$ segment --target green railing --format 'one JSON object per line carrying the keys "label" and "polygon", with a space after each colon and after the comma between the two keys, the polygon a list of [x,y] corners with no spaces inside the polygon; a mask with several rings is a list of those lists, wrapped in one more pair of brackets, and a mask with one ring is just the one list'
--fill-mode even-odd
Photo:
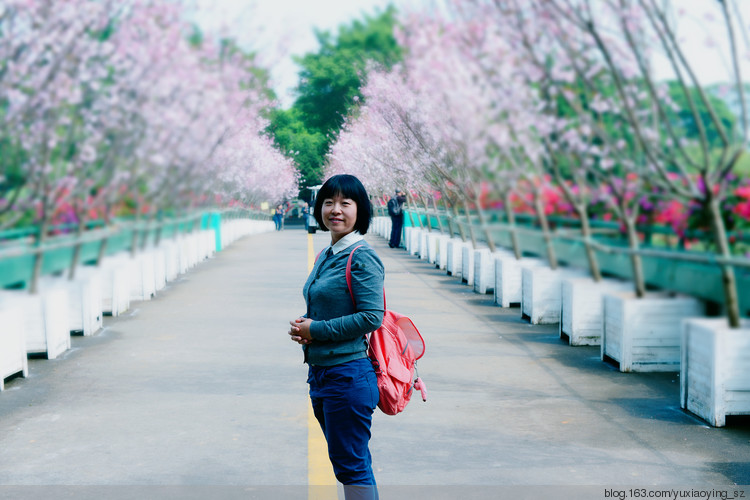
{"label": "green railing", "polygon": [[[743,257],[723,259],[712,253],[701,251],[689,251],[674,247],[667,247],[652,236],[660,235],[678,240],[670,227],[644,226],[638,229],[645,238],[637,252],[641,256],[646,283],[648,287],[694,296],[715,304],[719,307],[723,306],[724,298],[720,265],[732,265],[735,270],[740,306],[743,315],[750,316],[750,259]],[[541,229],[536,227],[536,218],[526,215],[519,215],[515,226],[508,225],[502,212],[488,210],[486,230],[481,226],[478,216],[456,218],[444,211],[409,209],[404,219],[406,227],[412,225],[409,215],[424,227],[428,227],[428,221],[433,230],[438,230],[441,222],[445,232],[452,228],[452,236],[458,236],[458,226],[462,227],[468,237],[470,225],[479,244],[487,244],[487,232],[497,247],[512,249],[511,234],[515,232],[523,255],[546,259],[546,248]],[[591,224],[594,234],[591,241],[602,275],[632,280],[631,250],[617,223],[593,220]],[[578,220],[559,217],[550,217],[554,250],[561,265],[588,270],[588,262],[585,251],[585,242],[579,232],[580,224]],[[706,240],[706,234],[695,232],[686,236]],[[744,235],[734,235],[740,240]]]}
{"label": "green railing", "polygon": [[76,247],[80,245],[78,264],[96,264],[100,256],[110,256],[117,253],[136,251],[154,244],[159,240],[169,239],[200,229],[214,229],[216,236],[216,249],[221,251],[221,223],[239,218],[265,220],[270,217],[262,211],[234,210],[200,212],[180,217],[172,217],[159,220],[138,220],[123,218],[115,219],[107,226],[97,221],[89,224],[84,232],[78,237],[75,225],[53,226],[41,246],[37,245],[39,228],[21,228],[0,232],[0,288],[27,288],[32,278],[34,264],[38,254],[42,257],[41,275],[53,275],[64,273],[72,264]]}

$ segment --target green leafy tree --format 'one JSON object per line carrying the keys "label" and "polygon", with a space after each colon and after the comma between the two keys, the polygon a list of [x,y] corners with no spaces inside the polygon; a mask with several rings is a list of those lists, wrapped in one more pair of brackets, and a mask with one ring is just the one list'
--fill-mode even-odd
{"label": "green leafy tree", "polygon": [[307,181],[306,186],[315,185],[319,179],[321,160],[324,156],[327,149],[327,138],[320,131],[308,129],[300,118],[300,111],[293,106],[290,110],[276,109],[271,111],[269,131],[273,136],[276,143],[286,155],[294,159],[303,179]]}
{"label": "green leafy tree", "polygon": [[402,59],[401,49],[393,35],[396,11],[392,5],[383,12],[340,27],[336,38],[327,32],[316,32],[320,48],[317,53],[309,53],[297,59],[302,69],[299,74],[300,81],[297,87],[297,98],[290,110],[275,110],[271,115],[271,125],[268,129],[273,135],[278,146],[296,161],[302,174],[302,187],[312,186],[319,183],[326,153],[355,102],[362,99],[359,90],[363,83],[365,71],[369,64],[377,64],[388,68]]}

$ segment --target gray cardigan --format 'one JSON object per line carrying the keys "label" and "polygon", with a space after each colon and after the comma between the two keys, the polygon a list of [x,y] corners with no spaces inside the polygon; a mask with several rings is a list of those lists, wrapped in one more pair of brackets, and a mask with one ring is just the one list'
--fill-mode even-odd
{"label": "gray cardigan", "polygon": [[[366,357],[366,335],[381,326],[384,313],[384,266],[375,251],[362,239],[336,254],[327,256],[325,252],[320,254],[303,288],[303,292],[307,305],[306,317],[312,319],[310,330],[313,342],[304,346],[305,360],[309,365],[324,366],[331,366]],[[354,253],[351,270],[352,288],[356,305],[356,310],[348,290],[346,280],[346,264],[352,250],[359,245],[363,246]]]}

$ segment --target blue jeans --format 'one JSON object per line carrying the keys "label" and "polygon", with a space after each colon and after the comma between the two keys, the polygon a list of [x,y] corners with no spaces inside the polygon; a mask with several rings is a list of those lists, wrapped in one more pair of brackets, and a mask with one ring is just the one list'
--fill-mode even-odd
{"label": "blue jeans", "polygon": [[377,405],[379,397],[376,374],[368,357],[329,367],[310,366],[308,380],[313,411],[327,441],[329,455],[336,477],[345,487],[345,493],[350,496],[346,486],[358,486],[351,488],[352,497],[378,499],[375,479],[372,470],[372,459],[369,449],[370,431],[373,411]]}

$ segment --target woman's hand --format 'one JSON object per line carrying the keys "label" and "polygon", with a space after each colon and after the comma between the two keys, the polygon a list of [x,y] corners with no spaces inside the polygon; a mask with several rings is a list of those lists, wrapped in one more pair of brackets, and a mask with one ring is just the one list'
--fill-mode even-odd
{"label": "woman's hand", "polygon": [[313,340],[310,334],[310,325],[313,321],[308,318],[304,318],[300,317],[290,322],[290,329],[288,333],[292,340],[302,345],[310,344]]}

